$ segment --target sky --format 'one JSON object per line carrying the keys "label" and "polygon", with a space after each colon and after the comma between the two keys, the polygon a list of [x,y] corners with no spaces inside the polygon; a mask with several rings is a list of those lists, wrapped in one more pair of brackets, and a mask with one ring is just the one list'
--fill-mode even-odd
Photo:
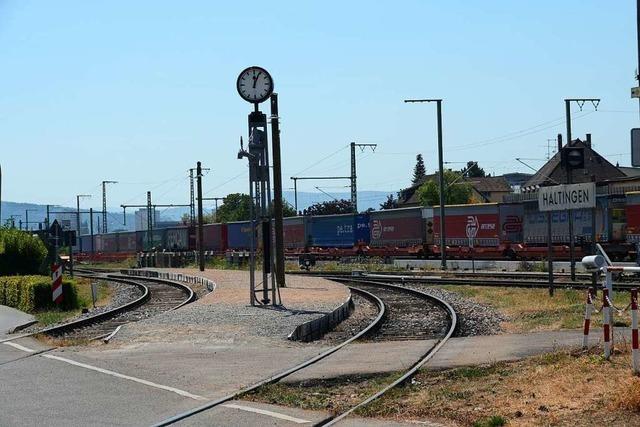
{"label": "sky", "polygon": [[[238,96],[235,85],[238,74],[247,66],[260,65],[272,74],[279,101],[284,187],[292,186],[289,176],[349,175],[349,142],[375,143],[378,149],[358,153],[358,189],[395,192],[409,184],[417,152],[423,154],[428,172],[437,169],[436,109],[434,104],[404,104],[406,98],[443,98],[444,160],[456,170],[472,159],[491,174],[532,171],[514,159],[519,158],[533,168],[541,167],[547,156],[548,140],[565,131],[563,98],[586,97],[602,98],[597,112],[589,103],[581,110],[573,104],[573,137],[592,133],[594,148],[615,164],[630,165],[630,129],[639,125],[638,101],[629,97],[637,66],[635,0],[514,1],[510,0],[270,2],[155,1],[64,1],[0,0],[0,164],[2,168],[2,200],[75,206],[76,194],[93,194],[91,199],[82,201],[83,207],[101,207],[101,180],[119,181],[108,188],[108,205],[146,203],[146,191],[151,189],[154,203],[189,203],[188,170],[199,161],[211,169],[203,179],[205,196],[214,197],[247,190],[247,160],[236,160],[240,136],[247,138],[247,115],[253,107]],[[344,191],[348,182],[299,182],[299,191]],[[260,109],[269,114],[267,102]]]}

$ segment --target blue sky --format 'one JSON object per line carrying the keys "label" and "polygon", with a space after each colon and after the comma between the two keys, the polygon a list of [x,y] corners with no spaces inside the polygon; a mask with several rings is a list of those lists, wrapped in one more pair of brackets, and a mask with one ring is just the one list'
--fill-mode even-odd
{"label": "blue sky", "polygon": [[[185,203],[188,199],[187,169],[200,160],[213,170],[204,178],[205,194],[216,197],[247,188],[246,162],[236,159],[239,137],[246,133],[246,116],[252,107],[236,95],[235,78],[248,65],[261,65],[272,73],[279,94],[285,183],[294,174],[312,175],[349,174],[348,142],[353,141],[380,144],[375,153],[358,154],[358,185],[361,190],[396,191],[408,183],[417,152],[424,155],[428,171],[437,168],[435,105],[404,105],[403,98],[443,97],[445,160],[453,163],[476,159],[489,173],[529,171],[514,158],[528,158],[531,166],[540,166],[547,153],[547,140],[564,131],[564,97],[601,97],[598,113],[587,105],[582,114],[576,109],[573,131],[575,138],[592,132],[595,148],[615,163],[629,164],[629,129],[638,126],[638,103],[629,96],[637,63],[635,1],[488,1],[310,2],[112,1],[108,2],[0,0],[0,142],[4,200],[74,205],[76,193],[95,194],[88,206],[100,207],[99,184],[104,178],[121,181],[109,189],[109,206],[144,202],[145,191],[152,189],[155,203]],[[299,190],[315,191],[314,185],[339,193],[342,183],[308,183],[301,184]]]}

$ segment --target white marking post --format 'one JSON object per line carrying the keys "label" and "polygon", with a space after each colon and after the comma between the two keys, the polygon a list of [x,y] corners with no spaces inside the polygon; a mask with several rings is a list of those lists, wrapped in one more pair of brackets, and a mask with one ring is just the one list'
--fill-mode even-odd
{"label": "white marking post", "polygon": [[634,373],[636,374],[640,373],[640,357],[638,337],[638,290],[635,288],[631,290],[631,308],[632,330],[632,364]]}
{"label": "white marking post", "polygon": [[608,299],[608,289],[604,287],[603,292],[603,306],[602,310],[603,314],[603,323],[604,345],[604,355],[605,359],[609,360],[611,353],[610,325],[610,309]]}

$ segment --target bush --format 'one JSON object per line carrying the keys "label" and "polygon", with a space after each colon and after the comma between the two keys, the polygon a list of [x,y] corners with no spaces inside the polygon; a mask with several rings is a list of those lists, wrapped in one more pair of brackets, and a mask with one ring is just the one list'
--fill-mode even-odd
{"label": "bush", "polygon": [[36,274],[40,273],[47,256],[47,248],[40,238],[32,235],[25,231],[13,229],[0,228],[0,275],[21,275]]}
{"label": "bush", "polygon": [[58,307],[63,310],[71,310],[79,307],[79,302],[75,282],[66,280],[63,281],[63,302],[59,305],[55,304],[52,299],[51,280],[48,276],[10,276],[8,277],[0,277],[0,304],[10,306],[26,312],[32,312],[39,310],[54,308]]}

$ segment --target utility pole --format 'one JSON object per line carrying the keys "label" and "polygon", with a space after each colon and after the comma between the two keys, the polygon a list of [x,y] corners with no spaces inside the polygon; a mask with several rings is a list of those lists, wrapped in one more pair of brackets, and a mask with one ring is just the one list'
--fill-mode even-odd
{"label": "utility pole", "polygon": [[272,141],[274,197],[274,217],[275,239],[275,271],[277,284],[282,287],[286,287],[284,265],[283,216],[282,182],[281,167],[281,157],[280,136],[278,110],[278,95],[274,93],[270,96],[271,106],[271,119]]}
{"label": "utility pole", "polygon": [[358,213],[357,202],[357,185],[356,162],[356,156],[355,147],[360,147],[362,151],[367,147],[371,147],[372,151],[374,151],[378,144],[361,144],[353,142],[350,143],[351,153],[351,174],[350,178],[351,184],[351,202],[353,207],[354,213]]}
{"label": "utility pole", "polygon": [[195,225],[195,196],[194,183],[193,168],[189,168],[190,182],[190,225],[193,226]]}
{"label": "utility pole", "polygon": [[298,211],[297,194],[297,179],[299,178],[293,177],[290,178],[294,181],[294,203],[296,214],[297,215],[298,215]]}
{"label": "utility pole", "polygon": [[147,213],[147,242],[149,250],[152,248],[153,242],[153,223],[152,206],[151,191],[147,191],[147,207],[146,205]]}
{"label": "utility pole", "polygon": [[550,160],[552,151],[551,147],[557,143],[556,139],[547,139],[547,161]]}
{"label": "utility pole", "polygon": [[445,188],[444,181],[443,151],[442,134],[442,112],[441,107],[442,103],[442,99],[410,99],[403,101],[406,103],[428,103],[435,102],[437,107],[437,122],[438,144],[439,174],[439,181],[440,225],[440,240],[441,262],[441,266],[443,270],[447,270],[446,257],[446,244],[445,233],[446,229],[445,224],[445,197],[444,192]]}
{"label": "utility pole", "polygon": [[29,220],[29,212],[37,212],[37,209],[25,209],[25,230],[31,230],[31,228]]}
{"label": "utility pole", "polygon": [[197,182],[198,204],[198,222],[197,243],[199,259],[199,267],[200,271],[204,271],[205,269],[204,251],[203,236],[203,212],[202,189],[202,172],[201,163],[199,160],[197,163]]}
{"label": "utility pole", "polygon": [[103,181],[102,182],[102,196],[103,200],[102,213],[102,231],[103,233],[107,233],[107,209],[106,188],[106,184],[117,184],[117,181],[107,180]]}
{"label": "utility pole", "polygon": [[[189,168],[190,178],[190,223],[193,227],[196,223],[196,216],[195,209],[196,211],[195,202],[196,204],[195,195],[195,189],[194,176],[193,174],[196,168]],[[202,171],[210,171],[210,168],[201,168]],[[208,199],[203,199],[206,200]]]}
{"label": "utility pole", "polygon": [[94,236],[93,217],[93,208],[90,208],[90,222],[89,220],[90,227],[91,247],[91,252],[93,255],[95,251]]}
{"label": "utility pole", "polygon": [[80,213],[80,198],[90,198],[91,196],[92,195],[81,194],[76,196],[77,200],[76,221],[78,244],[79,253],[83,251],[82,244],[82,239],[80,239],[81,220]]}
{"label": "utility pole", "polygon": [[[640,0],[636,0],[636,10],[637,32],[637,40],[638,58],[637,56],[638,62],[638,67],[636,75],[636,78],[638,82],[639,87],[640,85]],[[640,97],[639,99],[639,113],[640,111]]]}
{"label": "utility pole", "polygon": [[[566,124],[567,144],[567,148],[572,145],[571,114],[571,103],[574,102],[578,105],[581,111],[586,102],[591,102],[596,110],[601,100],[597,98],[571,98],[563,100],[565,101]],[[568,211],[568,219],[570,246],[570,260],[571,280],[575,281],[576,276],[575,265],[575,249],[573,223],[573,212],[570,208]],[[567,180],[567,184],[573,184],[572,168],[566,166]]]}
{"label": "utility pole", "polygon": [[2,195],[1,197],[2,191],[2,168],[0,164],[0,223],[1,225],[2,215]]}

